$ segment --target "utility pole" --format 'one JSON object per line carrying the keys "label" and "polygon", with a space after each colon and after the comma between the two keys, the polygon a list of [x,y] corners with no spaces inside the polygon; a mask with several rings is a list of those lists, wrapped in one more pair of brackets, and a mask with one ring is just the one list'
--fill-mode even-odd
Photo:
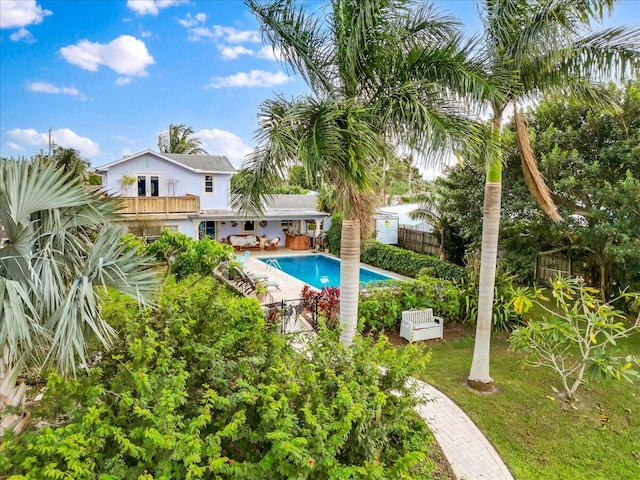
{"label": "utility pole", "polygon": [[51,158],[52,150],[52,129],[50,126],[48,133],[48,157]]}

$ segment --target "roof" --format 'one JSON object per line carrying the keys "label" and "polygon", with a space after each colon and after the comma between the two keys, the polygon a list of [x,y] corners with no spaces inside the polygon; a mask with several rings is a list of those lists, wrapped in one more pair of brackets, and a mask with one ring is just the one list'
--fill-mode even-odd
{"label": "roof", "polygon": [[386,215],[395,215],[399,217],[399,226],[407,226],[414,229],[429,232],[433,231],[433,228],[425,220],[417,219],[412,219],[409,215],[410,212],[420,207],[420,204],[416,203],[399,204],[401,205],[380,207],[376,209],[379,213]]}
{"label": "roof", "polygon": [[[249,215],[247,219],[269,218],[276,219],[280,218],[287,219],[323,218],[331,215],[317,210],[318,194],[276,194],[270,196],[269,202],[264,205],[262,216]],[[203,215],[218,218],[232,218],[243,217],[236,212],[230,209],[213,209],[209,210],[205,209]]]}
{"label": "roof", "polygon": [[122,158],[102,166],[96,167],[96,172],[106,172],[109,168],[141,156],[148,154],[152,155],[183,167],[194,172],[221,173],[235,173],[236,170],[226,156],[212,155],[179,154],[167,153],[159,153],[148,149]]}
{"label": "roof", "polygon": [[194,170],[224,172],[234,173],[236,170],[232,165],[226,156],[212,155],[175,154],[171,153],[165,153],[161,156],[167,157],[189,167]]}

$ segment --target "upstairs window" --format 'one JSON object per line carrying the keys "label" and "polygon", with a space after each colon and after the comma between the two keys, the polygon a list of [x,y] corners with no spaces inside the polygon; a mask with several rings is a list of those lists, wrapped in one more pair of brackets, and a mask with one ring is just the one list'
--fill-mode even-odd
{"label": "upstairs window", "polygon": [[214,175],[204,175],[204,193],[212,195],[215,194],[215,186]]}

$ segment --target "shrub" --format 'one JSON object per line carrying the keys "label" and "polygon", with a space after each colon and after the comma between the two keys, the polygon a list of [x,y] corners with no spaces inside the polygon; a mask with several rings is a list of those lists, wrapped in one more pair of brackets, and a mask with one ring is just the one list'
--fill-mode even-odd
{"label": "shrub", "polygon": [[304,285],[301,294],[305,308],[312,313],[322,315],[328,327],[335,328],[338,323],[339,305],[340,289],[333,287],[326,287],[318,291],[312,288],[308,285]]}
{"label": "shrub", "polygon": [[402,311],[414,308],[432,308],[435,315],[451,321],[456,320],[459,309],[458,290],[452,282],[446,280],[433,278],[421,274],[416,281],[395,283],[391,285],[369,286],[360,292],[359,306],[360,328],[369,328],[379,330],[398,330]]}
{"label": "shrub", "polygon": [[[299,353],[286,345],[286,339],[265,323],[257,301],[234,297],[207,278],[193,287],[180,283],[166,288],[157,311],[140,311],[119,300],[104,311],[121,335],[117,345],[84,375],[68,381],[52,374],[39,415],[49,426],[25,433],[18,439],[9,434],[3,438],[0,477],[7,474],[29,478],[168,478],[275,479],[298,478],[431,478],[432,465],[424,459],[427,451],[433,448],[433,438],[413,410],[416,401],[405,381],[418,362],[428,359],[428,353],[416,344],[397,352],[384,343],[358,338],[351,349],[340,348],[334,331],[321,330],[318,339],[305,341],[306,351]],[[387,365],[383,373],[376,365]]]}
{"label": "shrub", "polygon": [[332,254],[336,255],[340,255],[341,243],[341,239],[342,217],[340,214],[334,214],[331,218],[331,222],[330,226],[328,230],[326,230],[324,241],[324,247],[329,249]]}
{"label": "shrub", "polygon": [[[513,284],[516,277],[499,268],[496,274],[494,289],[494,297],[492,311],[492,320],[493,328],[508,331],[512,330],[523,323],[523,315],[517,312],[513,305],[514,294],[515,290]],[[475,326],[477,320],[479,293],[479,268],[472,263],[467,266],[469,273],[467,278],[461,280],[458,285],[460,298],[459,302],[460,308],[459,318],[461,322],[468,322]]]}
{"label": "shrub", "polygon": [[404,275],[415,278],[421,270],[428,269],[429,274],[433,277],[451,280],[459,280],[465,277],[465,269],[452,263],[441,261],[435,257],[426,255],[374,241],[368,244],[361,252],[361,261],[368,264]]}

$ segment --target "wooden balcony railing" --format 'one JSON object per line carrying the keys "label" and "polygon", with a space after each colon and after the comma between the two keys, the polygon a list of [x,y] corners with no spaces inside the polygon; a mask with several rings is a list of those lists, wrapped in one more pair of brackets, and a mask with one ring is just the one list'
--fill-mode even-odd
{"label": "wooden balcony railing", "polygon": [[172,197],[165,196],[161,197],[118,197],[122,202],[123,209],[117,212],[121,214],[146,214],[163,213],[167,214],[172,213],[194,213],[200,211],[200,198],[197,196],[174,196]]}

